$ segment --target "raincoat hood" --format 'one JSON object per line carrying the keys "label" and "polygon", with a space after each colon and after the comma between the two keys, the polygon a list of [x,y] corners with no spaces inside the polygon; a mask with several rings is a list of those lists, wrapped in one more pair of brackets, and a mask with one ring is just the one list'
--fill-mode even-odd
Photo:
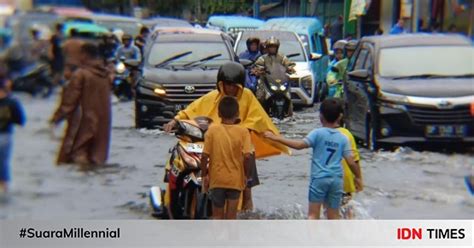
{"label": "raincoat hood", "polygon": [[[255,154],[257,158],[261,158],[284,153],[290,155],[290,151],[288,147],[264,138],[262,134],[266,131],[270,131],[279,136],[279,131],[251,91],[239,85],[239,92],[236,98],[239,103],[240,115],[239,113],[240,125],[252,131],[251,134],[252,142],[255,148]],[[179,112],[175,119],[193,119],[200,116],[206,116],[213,119],[214,123],[220,123],[221,120],[218,114],[218,102],[225,96],[222,83],[221,82],[217,84],[218,89],[212,91],[190,104],[185,110]]]}

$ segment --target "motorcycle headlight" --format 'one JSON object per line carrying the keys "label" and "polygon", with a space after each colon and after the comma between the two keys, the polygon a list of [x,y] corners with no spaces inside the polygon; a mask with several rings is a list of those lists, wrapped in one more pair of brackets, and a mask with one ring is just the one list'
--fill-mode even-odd
{"label": "motorcycle headlight", "polygon": [[276,85],[272,85],[271,88],[271,90],[276,91],[278,90],[278,87]]}
{"label": "motorcycle headlight", "polygon": [[281,85],[280,88],[281,91],[286,91],[287,87],[285,85]]}
{"label": "motorcycle headlight", "polygon": [[115,68],[116,72],[116,73],[121,74],[125,72],[126,71],[126,67],[124,63],[118,63]]}
{"label": "motorcycle headlight", "polygon": [[196,138],[202,140],[204,138],[202,130],[199,128],[186,122],[181,122],[182,126],[184,129],[184,134],[188,135],[188,136]]}

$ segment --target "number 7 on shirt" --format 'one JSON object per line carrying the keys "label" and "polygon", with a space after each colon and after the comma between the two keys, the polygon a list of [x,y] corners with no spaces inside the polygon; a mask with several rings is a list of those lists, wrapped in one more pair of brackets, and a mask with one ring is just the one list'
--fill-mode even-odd
{"label": "number 7 on shirt", "polygon": [[326,165],[328,165],[331,159],[336,151],[336,149],[329,148],[325,149],[330,153],[326,161]]}

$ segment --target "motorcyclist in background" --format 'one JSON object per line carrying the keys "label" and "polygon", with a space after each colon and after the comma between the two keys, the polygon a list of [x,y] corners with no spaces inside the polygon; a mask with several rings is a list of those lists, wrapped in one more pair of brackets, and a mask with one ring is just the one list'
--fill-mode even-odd
{"label": "motorcyclist in background", "polygon": [[288,59],[286,56],[279,53],[278,52],[280,45],[280,41],[276,38],[272,36],[272,37],[265,41],[265,47],[268,53],[261,56],[257,59],[256,64],[257,68],[259,68],[261,72],[264,72],[266,68],[271,68],[272,63],[279,63],[286,67],[288,73],[294,73],[295,71],[294,69],[295,63]]}
{"label": "motorcyclist in background", "polygon": [[329,71],[327,75],[326,81],[328,84],[329,88],[328,97],[335,97],[339,98],[342,97],[343,91],[343,83],[346,79],[347,73],[347,68],[350,61],[357,45],[357,41],[351,40],[345,44],[344,48],[345,58],[339,61],[330,67]]}
{"label": "motorcyclist in background", "polygon": [[338,62],[344,59],[344,54],[345,46],[347,43],[347,41],[345,40],[339,40],[335,42],[333,47],[334,55],[334,59],[331,60],[328,68],[330,69],[333,66]]}
{"label": "motorcyclist in background", "polygon": [[[249,37],[246,42],[247,48],[247,50],[243,52],[239,55],[239,59],[246,59],[251,61],[254,62],[261,56],[261,54],[259,50],[260,44],[260,39],[256,37]],[[256,91],[257,86],[258,82],[258,79],[256,75],[257,73],[254,68],[250,68],[250,66],[246,66],[246,72],[245,87],[251,90],[255,93]]]}
{"label": "motorcyclist in background", "polygon": [[133,44],[133,40],[132,36],[128,34],[124,34],[122,37],[122,44],[118,49],[115,56],[117,60],[119,60],[123,58],[126,60],[133,60],[139,63],[141,62],[141,53],[139,48]]}
{"label": "motorcyclist in background", "polygon": [[139,48],[141,53],[142,58],[144,55],[144,49],[146,45],[146,41],[150,33],[150,31],[148,27],[145,26],[141,28],[140,33],[135,39],[135,46]]}
{"label": "motorcyclist in background", "polygon": [[256,61],[261,55],[260,50],[259,52],[260,43],[260,39],[256,37],[249,37],[246,42],[247,48],[247,50],[241,53],[239,56],[240,59],[247,59],[252,61]]}
{"label": "motorcyclist in background", "polygon": [[[290,74],[295,73],[295,63],[290,60],[286,56],[279,53],[278,52],[280,45],[280,41],[276,38],[272,36],[267,40],[265,42],[265,49],[267,50],[267,54],[260,56],[257,60],[255,64],[257,69],[257,73],[259,76],[265,74],[271,67],[272,69],[275,62],[282,65],[286,68],[286,72]],[[259,83],[257,87],[256,96],[262,104],[265,100],[265,86]],[[289,115],[292,116],[292,106],[290,106],[290,111]]]}
{"label": "motorcyclist in background", "polygon": [[[124,34],[122,37],[122,46],[119,47],[116,53],[116,61],[120,61],[124,59],[126,62],[126,64],[134,64],[138,66],[141,64],[142,59],[141,52],[139,48],[133,44],[133,40],[132,36],[128,34]],[[137,82],[139,75],[139,71],[135,68],[130,68],[131,76],[131,88],[134,95],[135,82],[136,83]]]}

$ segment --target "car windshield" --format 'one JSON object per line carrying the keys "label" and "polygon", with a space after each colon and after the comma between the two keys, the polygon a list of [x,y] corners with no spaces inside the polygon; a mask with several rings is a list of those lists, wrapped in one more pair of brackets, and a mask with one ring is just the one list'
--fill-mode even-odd
{"label": "car windshield", "polygon": [[237,46],[236,53],[238,55],[247,50],[246,40],[250,37],[258,37],[263,43],[267,39],[273,36],[280,40],[280,44],[279,53],[284,55],[299,54],[289,59],[296,62],[302,62],[306,61],[305,53],[301,43],[299,42],[297,38],[293,33],[289,32],[244,32]]}
{"label": "car windshield", "polygon": [[191,62],[205,58],[209,56],[217,54],[221,54],[221,56],[215,58],[204,64],[208,66],[215,65],[220,65],[227,61],[231,60],[230,54],[224,42],[191,42],[187,41],[185,42],[163,42],[155,43],[151,49],[148,58],[147,64],[153,66],[158,64],[169,58],[187,51],[193,52],[186,56],[184,56],[171,62],[169,65],[180,66],[184,65]]}
{"label": "car windshield", "polygon": [[427,75],[442,76],[455,76],[470,75],[474,74],[474,47],[468,46],[430,46],[420,47],[415,47],[385,48],[380,51],[379,64],[379,74],[383,77],[406,77]]}

